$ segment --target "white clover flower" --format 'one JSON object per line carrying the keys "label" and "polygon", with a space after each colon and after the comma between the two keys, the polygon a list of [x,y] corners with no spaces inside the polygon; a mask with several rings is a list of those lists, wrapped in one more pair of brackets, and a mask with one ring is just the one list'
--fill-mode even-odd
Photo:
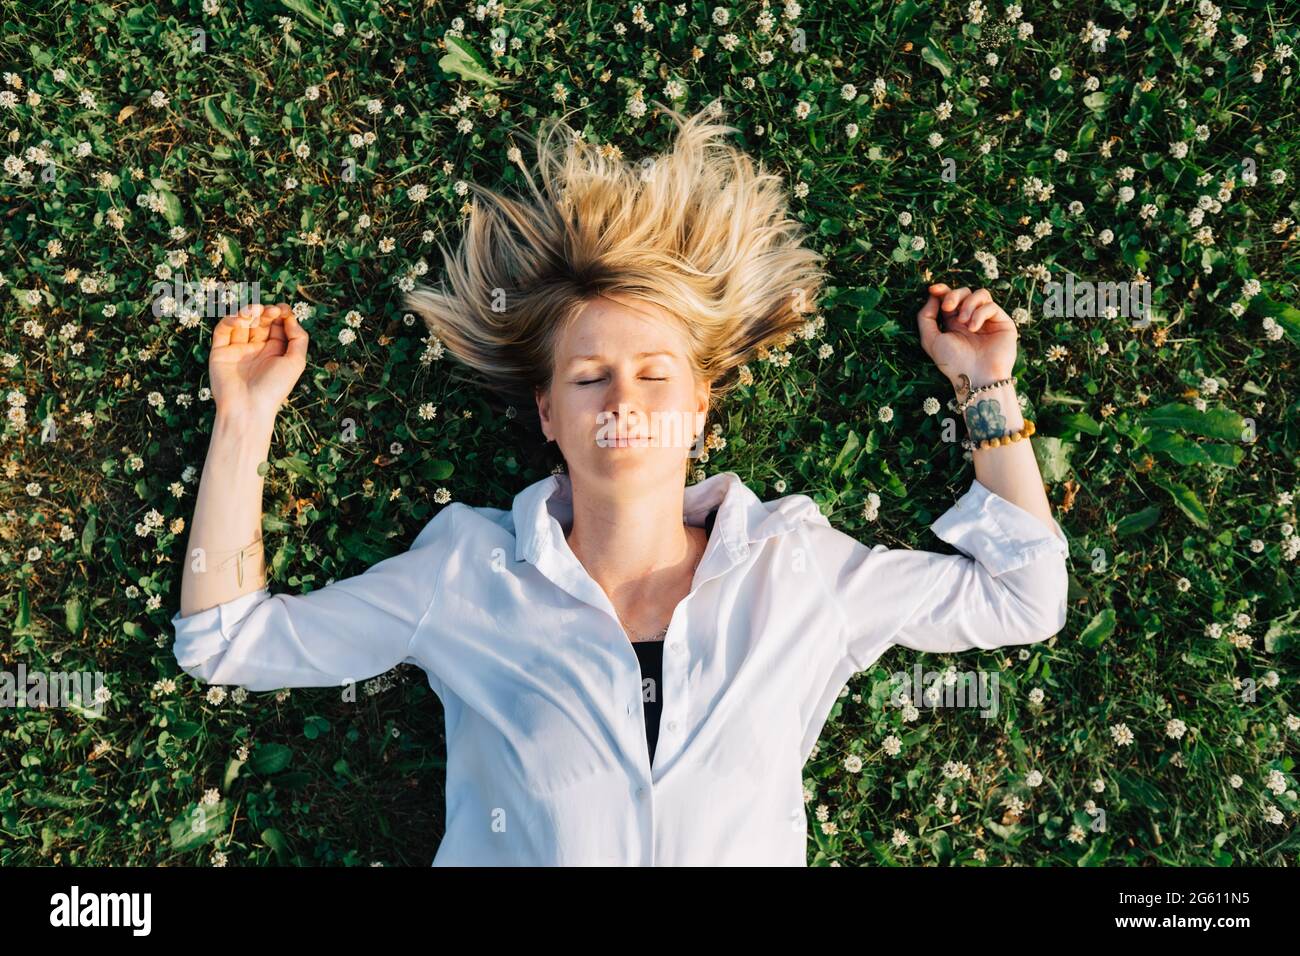
{"label": "white clover flower", "polygon": [[1287,785],[1285,777],[1280,771],[1274,769],[1269,771],[1266,781],[1265,786],[1272,792],[1280,795],[1286,791]]}

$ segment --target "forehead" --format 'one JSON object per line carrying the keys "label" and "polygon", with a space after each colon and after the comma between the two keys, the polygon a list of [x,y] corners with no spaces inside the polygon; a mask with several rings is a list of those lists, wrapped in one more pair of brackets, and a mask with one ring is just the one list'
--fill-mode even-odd
{"label": "forehead", "polygon": [[687,352],[687,339],[679,323],[673,315],[660,307],[646,303],[617,301],[603,297],[589,301],[580,314],[564,329],[556,344],[556,357],[558,362],[570,362],[593,356],[603,356],[608,359],[637,357],[645,353],[667,352],[673,354],[653,356],[666,360],[685,359]]}

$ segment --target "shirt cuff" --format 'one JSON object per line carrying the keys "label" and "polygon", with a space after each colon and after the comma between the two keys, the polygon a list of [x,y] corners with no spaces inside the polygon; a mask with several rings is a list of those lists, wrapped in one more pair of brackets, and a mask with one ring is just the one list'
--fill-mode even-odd
{"label": "shirt cuff", "polygon": [[270,597],[269,586],[245,594],[226,602],[183,617],[177,611],[170,620],[175,633],[174,656],[181,667],[195,666],[223,652],[233,632],[254,608]]}
{"label": "shirt cuff", "polygon": [[996,577],[1052,554],[1068,557],[1069,541],[1058,522],[1052,518],[1052,530],[1039,518],[987,488],[977,479],[973,479],[971,486],[945,513],[932,523],[931,529],[937,536],[978,561]]}

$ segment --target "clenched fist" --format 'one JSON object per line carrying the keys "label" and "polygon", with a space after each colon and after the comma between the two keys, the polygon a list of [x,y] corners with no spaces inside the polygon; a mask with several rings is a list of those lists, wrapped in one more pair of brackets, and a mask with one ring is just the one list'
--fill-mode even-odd
{"label": "clenched fist", "polygon": [[1017,329],[1015,323],[1002,308],[994,303],[990,291],[982,288],[974,292],[965,286],[955,290],[939,282],[928,287],[929,297],[917,315],[922,347],[957,390],[961,387],[960,376],[966,374],[972,388],[1011,376],[1017,353]]}
{"label": "clenched fist", "polygon": [[235,315],[223,317],[214,328],[209,364],[211,388],[217,412],[220,416],[255,421],[271,421],[305,369],[308,337],[287,303],[267,306],[256,304],[245,306]]}

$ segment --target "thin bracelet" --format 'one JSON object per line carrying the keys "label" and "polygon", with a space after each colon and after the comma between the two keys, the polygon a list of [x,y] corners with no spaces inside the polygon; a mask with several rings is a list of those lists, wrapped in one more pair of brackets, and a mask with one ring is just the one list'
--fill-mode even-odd
{"label": "thin bracelet", "polygon": [[262,545],[262,538],[260,534],[253,541],[241,548],[230,557],[216,566],[215,571],[225,567],[232,561],[236,561],[237,579],[238,587],[243,587],[243,575],[244,565],[243,560],[246,553],[260,550]]}
{"label": "thin bracelet", "polygon": [[973,401],[973,395],[986,391],[990,391],[1008,384],[1014,386],[1017,381],[1015,376],[1000,380],[972,389],[970,385],[970,378],[963,372],[959,377],[962,381],[961,392],[962,399],[959,404],[955,399],[949,399],[948,408],[956,413],[964,415],[966,409]]}

